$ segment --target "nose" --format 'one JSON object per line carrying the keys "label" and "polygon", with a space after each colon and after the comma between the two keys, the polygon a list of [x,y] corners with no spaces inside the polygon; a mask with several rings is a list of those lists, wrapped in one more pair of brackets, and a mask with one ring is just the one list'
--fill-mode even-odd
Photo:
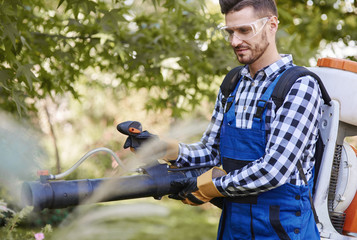
{"label": "nose", "polygon": [[234,34],[233,33],[230,43],[232,47],[235,47],[243,43],[243,41],[238,37]]}

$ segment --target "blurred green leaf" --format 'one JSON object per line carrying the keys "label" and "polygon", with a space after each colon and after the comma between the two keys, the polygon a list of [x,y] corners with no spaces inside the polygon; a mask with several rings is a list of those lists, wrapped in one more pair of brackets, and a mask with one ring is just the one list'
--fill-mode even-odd
{"label": "blurred green leaf", "polygon": [[16,74],[16,77],[19,78],[24,77],[26,80],[27,86],[28,86],[30,90],[32,90],[33,80],[33,79],[37,79],[36,78],[31,69],[32,67],[32,65],[30,64],[25,64],[27,65],[22,65],[18,67]]}

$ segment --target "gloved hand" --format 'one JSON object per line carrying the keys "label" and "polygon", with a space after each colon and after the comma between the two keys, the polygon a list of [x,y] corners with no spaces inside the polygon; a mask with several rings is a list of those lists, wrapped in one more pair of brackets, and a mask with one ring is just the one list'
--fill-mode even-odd
{"label": "gloved hand", "polygon": [[[154,139],[159,140],[159,136],[152,134],[147,131],[142,131],[142,126],[140,122],[134,121],[127,121],[121,123],[117,125],[117,130],[123,134],[127,135],[128,137],[123,145],[124,149],[131,147],[130,148],[133,152],[139,149],[142,143],[146,142],[147,140]],[[178,156],[179,148],[178,142],[173,140],[161,140],[154,146],[152,146],[152,150],[156,153],[156,157],[161,158],[167,161],[176,160]]]}
{"label": "gloved hand", "polygon": [[178,194],[171,194],[169,197],[174,199],[181,200],[186,204],[193,205],[199,205],[208,202],[212,199],[216,197],[223,197],[223,195],[218,191],[211,179],[226,175],[227,174],[222,168],[215,167],[196,178],[195,177],[177,180],[172,182],[171,186],[175,188],[181,189]]}
{"label": "gloved hand", "polygon": [[138,150],[139,147],[145,142],[150,139],[157,137],[156,135],[152,134],[147,131],[143,131],[143,132],[137,134],[129,135],[124,144],[123,147],[125,149],[130,147],[131,149]]}
{"label": "gloved hand", "polygon": [[142,127],[140,122],[134,121],[127,121],[121,123],[117,125],[117,130],[123,134],[128,135],[128,137],[125,142],[123,147],[125,149],[130,147],[132,151],[133,150],[137,150],[141,145],[141,144],[150,139],[157,138],[158,138],[158,136],[150,133],[147,131],[142,131]]}

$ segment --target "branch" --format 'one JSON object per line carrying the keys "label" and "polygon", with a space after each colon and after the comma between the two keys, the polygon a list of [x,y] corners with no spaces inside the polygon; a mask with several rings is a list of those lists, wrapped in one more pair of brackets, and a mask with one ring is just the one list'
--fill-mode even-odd
{"label": "branch", "polygon": [[55,150],[56,165],[57,173],[59,174],[61,171],[61,163],[58,149],[57,138],[54,129],[49,112],[47,107],[47,103],[45,103],[44,108],[44,109],[46,113],[48,123],[50,127],[50,131],[54,146]]}

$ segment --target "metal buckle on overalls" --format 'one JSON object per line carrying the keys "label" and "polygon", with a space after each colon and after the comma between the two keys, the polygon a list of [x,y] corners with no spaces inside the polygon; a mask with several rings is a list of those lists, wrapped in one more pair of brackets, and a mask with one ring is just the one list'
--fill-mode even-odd
{"label": "metal buckle on overalls", "polygon": [[[259,99],[257,102],[256,107],[257,105],[257,109],[255,114],[254,117],[255,118],[261,119],[262,117],[263,112],[267,104],[267,101]],[[263,106],[261,106],[261,103],[263,103]]]}

